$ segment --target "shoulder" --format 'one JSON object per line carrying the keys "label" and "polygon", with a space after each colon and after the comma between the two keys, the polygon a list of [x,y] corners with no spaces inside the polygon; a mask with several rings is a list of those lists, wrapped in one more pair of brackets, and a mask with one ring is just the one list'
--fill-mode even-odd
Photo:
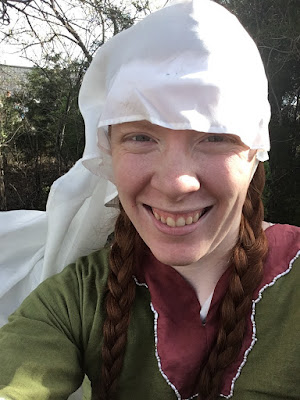
{"label": "shoulder", "polygon": [[68,279],[72,276],[79,281],[83,281],[86,283],[97,280],[97,282],[106,282],[107,277],[109,268],[108,263],[110,248],[106,247],[102,249],[94,252],[90,254],[79,258],[73,263],[64,268],[62,272],[48,279],[48,281],[55,280],[64,280]]}
{"label": "shoulder", "polygon": [[92,282],[105,283],[107,279],[108,271],[108,261],[110,249],[108,247],[94,252],[88,255],[78,258],[74,263],[70,264],[64,268],[61,272],[47,279],[44,284],[55,285],[60,282],[66,285],[74,280],[79,282],[81,281],[87,284]]}
{"label": "shoulder", "polygon": [[47,310],[47,314],[50,309],[53,314],[61,314],[65,311],[68,315],[71,309],[73,316],[82,312],[88,302],[94,307],[101,301],[105,291],[108,273],[108,264],[109,248],[105,248],[80,258],[75,262],[65,267],[63,271],[47,279],[38,286],[24,301],[16,313],[28,313],[32,314]]}
{"label": "shoulder", "polygon": [[292,225],[287,225],[275,224],[267,229],[265,232],[267,237],[269,249],[266,261],[266,266],[268,270],[272,266],[273,270],[279,274],[289,269],[296,261],[299,262],[300,248],[300,228]]}
{"label": "shoulder", "polygon": [[300,246],[300,227],[295,226],[286,224],[271,224],[265,231],[268,240],[271,245],[276,245],[282,247],[288,244],[294,243],[296,246]]}
{"label": "shoulder", "polygon": [[267,290],[268,293],[273,293],[276,297],[281,290],[289,291],[290,293],[295,292],[295,288],[299,285],[300,277],[300,228],[295,226],[277,224],[271,226],[265,231],[268,242],[268,253],[264,265],[264,272],[262,281],[255,293],[256,300],[259,301],[263,292],[267,289],[273,289],[271,290]]}
{"label": "shoulder", "polygon": [[[299,359],[300,355],[299,337],[300,317],[300,311],[299,307],[300,297],[299,285],[300,281],[300,228],[294,226],[277,224],[271,226],[265,231],[268,240],[269,248],[267,257],[264,263],[264,272],[262,281],[253,295],[252,309],[247,320],[247,334],[244,341],[242,351],[243,358],[238,361],[238,371],[232,382],[234,389],[235,398],[252,399],[254,391],[265,399],[269,398],[284,399],[288,398],[290,393],[299,393],[298,381],[292,378],[299,375],[300,371]],[[270,376],[277,378],[270,380]]]}

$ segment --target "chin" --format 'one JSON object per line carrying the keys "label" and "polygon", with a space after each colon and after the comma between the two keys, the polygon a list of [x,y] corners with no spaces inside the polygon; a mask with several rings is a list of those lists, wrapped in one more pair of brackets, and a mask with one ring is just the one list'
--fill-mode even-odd
{"label": "chin", "polygon": [[159,251],[157,251],[150,249],[155,258],[162,263],[167,265],[174,266],[187,266],[192,264],[198,261],[201,257],[202,256],[185,255],[183,251],[179,254],[177,256],[175,251],[174,253],[168,255]]}

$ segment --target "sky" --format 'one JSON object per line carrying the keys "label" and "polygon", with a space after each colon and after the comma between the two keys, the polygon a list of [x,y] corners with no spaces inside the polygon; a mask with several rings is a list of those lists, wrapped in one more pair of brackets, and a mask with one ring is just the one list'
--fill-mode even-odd
{"label": "sky", "polygon": [[[35,64],[28,59],[33,59],[39,60],[39,50],[37,46],[34,47],[34,49],[30,48],[27,50],[27,54],[28,58],[23,56],[21,51],[22,47],[17,45],[12,45],[6,44],[2,41],[0,44],[0,64],[12,65],[23,66],[29,66],[29,67]],[[11,12],[10,13],[11,23],[7,29],[12,29],[12,30],[20,28],[20,24],[17,20],[16,16]],[[165,4],[167,0],[151,0],[151,6],[158,7],[158,8]],[[115,0],[117,4],[123,0]],[[130,4],[132,0],[125,0]],[[62,2],[65,0],[61,0]]]}
{"label": "sky", "polygon": [[[7,44],[2,41],[0,44],[0,64],[12,65],[23,66],[33,66],[33,63],[23,57],[21,51],[21,46],[11,45]],[[18,27],[17,19],[14,13],[10,12],[11,23],[6,27],[0,26],[2,32],[11,29],[13,30]]]}
{"label": "sky", "polygon": [[0,63],[1,64],[11,65],[15,66],[33,66],[33,63],[28,60],[21,57],[20,49],[18,52],[18,49],[13,46],[5,45],[1,44]]}

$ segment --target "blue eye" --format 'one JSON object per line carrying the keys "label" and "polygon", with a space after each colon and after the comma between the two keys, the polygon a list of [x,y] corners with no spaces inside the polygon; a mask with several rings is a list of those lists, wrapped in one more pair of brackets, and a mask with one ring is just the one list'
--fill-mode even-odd
{"label": "blue eye", "polygon": [[152,140],[149,136],[141,134],[137,135],[136,135],[132,137],[133,142],[134,141],[141,142],[147,142]]}

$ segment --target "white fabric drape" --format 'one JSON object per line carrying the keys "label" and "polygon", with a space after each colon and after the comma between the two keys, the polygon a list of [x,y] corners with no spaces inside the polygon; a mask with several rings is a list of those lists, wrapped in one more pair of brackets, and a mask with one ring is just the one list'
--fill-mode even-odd
{"label": "white fabric drape", "polygon": [[173,129],[192,129],[208,132],[237,134],[245,144],[258,151],[257,158],[262,161],[266,160],[269,147],[268,125],[270,117],[267,80],[259,53],[253,41],[235,17],[215,2],[208,0],[180,0],[149,16],[139,23],[114,37],[99,49],[84,78],[79,99],[80,108],[85,121],[86,144],[83,156],[67,174],[57,180],[52,186],[45,212],[24,210],[0,213],[0,324],[5,323],[8,316],[40,282],[57,272],[80,256],[85,255],[103,246],[112,230],[118,212],[116,208],[105,206],[118,196],[113,181],[107,126],[112,124],[143,119]]}
{"label": "white fabric drape", "polygon": [[104,205],[116,196],[116,189],[111,183],[98,176],[94,175],[83,166],[80,159],[68,173],[57,180],[52,186],[45,212],[24,210],[0,212],[0,325],[6,323],[8,315],[16,309],[27,295],[41,282],[48,277],[61,271],[63,267],[74,261],[80,256],[88,254],[104,245],[108,235],[112,232],[117,210]]}

